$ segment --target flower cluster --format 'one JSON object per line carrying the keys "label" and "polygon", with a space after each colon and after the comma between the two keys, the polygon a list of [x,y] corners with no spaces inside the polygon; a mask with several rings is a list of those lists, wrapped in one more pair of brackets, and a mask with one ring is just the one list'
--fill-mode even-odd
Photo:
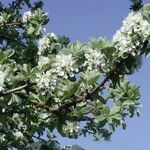
{"label": "flower cluster", "polygon": [[116,45],[116,48],[123,53],[125,52],[128,53],[133,54],[131,55],[139,54],[141,49],[143,46],[144,42],[150,38],[150,23],[146,20],[143,17],[141,13],[142,12],[131,12],[128,16],[123,22],[123,25],[120,30],[119,29],[113,37],[113,41]]}
{"label": "flower cluster", "polygon": [[22,132],[20,131],[14,131],[13,134],[15,137],[15,138],[19,139],[24,137]]}
{"label": "flower cluster", "polygon": [[90,49],[90,50],[86,52],[84,56],[85,56],[86,60],[84,64],[83,65],[83,66],[87,66],[87,69],[90,70],[97,70],[95,71],[101,70],[105,72],[106,72],[108,71],[107,64],[105,57],[105,55],[101,53],[102,52],[96,50]]}
{"label": "flower cluster", "polygon": [[31,11],[27,11],[26,13],[25,11],[22,17],[22,21],[25,23],[31,19],[33,16],[34,18],[34,14],[31,13]]}
{"label": "flower cluster", "polygon": [[46,49],[49,49],[53,40],[57,40],[58,37],[53,33],[48,33],[48,34],[39,40],[38,45],[39,43],[39,48],[38,55],[42,55]]}
{"label": "flower cluster", "polygon": [[1,71],[0,72],[0,90],[1,92],[4,88],[5,73]]}
{"label": "flower cluster", "polygon": [[75,122],[66,121],[66,125],[63,125],[62,129],[66,136],[71,137],[75,137],[79,134],[80,130],[80,128],[79,124],[78,124]]}
{"label": "flower cluster", "polygon": [[48,71],[45,73],[39,74],[41,73],[36,74],[37,78],[36,77],[35,81],[37,84],[37,85],[39,88],[44,90],[44,92],[42,92],[42,95],[46,95],[44,94],[49,91],[50,89],[50,91],[55,89],[56,85],[57,78],[56,77],[52,75],[50,71]]}
{"label": "flower cluster", "polygon": [[[61,79],[68,79],[68,77],[73,77],[76,75],[73,73],[78,72],[78,68],[76,66],[76,59],[75,61],[71,54],[60,54],[60,53],[53,55],[52,51],[63,45],[58,42],[58,36],[53,33],[49,33],[41,39],[39,40],[38,45],[39,50],[38,51],[39,58],[38,61],[38,66],[41,71],[41,72],[45,72],[44,68],[43,66],[47,64],[51,64],[48,69],[48,65],[47,66],[47,72],[42,74],[37,74],[37,77],[36,82],[40,89],[54,90],[56,86],[56,80],[58,84],[58,80]],[[51,59],[47,57],[49,54],[50,58],[52,55],[52,59]],[[54,58],[56,59],[53,59]]]}
{"label": "flower cluster", "polygon": [[41,9],[38,9],[32,12],[30,11],[24,12],[24,14],[22,16],[22,21],[24,26],[26,30],[28,35],[37,35],[35,36],[42,34],[45,29],[44,27],[43,29],[43,26],[48,19],[48,15],[47,13],[43,13]]}
{"label": "flower cluster", "polygon": [[75,64],[76,62],[73,58],[71,54],[69,55],[61,54],[60,54],[56,55],[56,57],[55,61],[52,65],[52,72],[58,76],[63,78],[66,79],[69,77],[67,76],[74,77],[74,72],[78,72],[78,69]]}
{"label": "flower cluster", "polygon": [[50,62],[49,58],[44,56],[40,56],[38,62],[38,66],[41,68],[45,65],[49,63]]}

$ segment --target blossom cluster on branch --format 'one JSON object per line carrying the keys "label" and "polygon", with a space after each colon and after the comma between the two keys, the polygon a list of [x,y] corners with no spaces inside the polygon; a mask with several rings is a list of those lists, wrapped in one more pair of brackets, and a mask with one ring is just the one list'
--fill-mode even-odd
{"label": "blossom cluster on branch", "polygon": [[[0,14],[0,118],[0,149],[4,149],[15,147],[19,149],[32,149],[38,145],[38,150],[43,146],[49,146],[56,149],[61,150],[71,149],[71,147],[61,149],[55,139],[55,131],[59,132],[62,137],[77,138],[81,135],[87,136],[88,134],[92,134],[95,140],[102,138],[109,140],[116,127],[121,126],[124,130],[126,126],[125,121],[126,116],[132,117],[139,114],[139,108],[141,105],[139,101],[140,97],[139,87],[126,80],[126,75],[134,73],[140,67],[143,54],[147,56],[150,54],[150,8],[149,4],[143,6],[139,11],[131,12],[123,22],[123,26],[118,30],[111,41],[104,38],[92,39],[87,43],[80,43],[79,41],[71,43],[67,37],[57,35],[53,33],[44,33],[44,26],[48,21],[48,14],[42,11],[41,7],[42,3],[39,1],[33,4],[28,1],[23,0],[15,2],[7,8],[1,6],[3,11]],[[23,13],[20,10],[25,4],[30,10]],[[46,136],[47,141],[41,137]]]}
{"label": "blossom cluster on branch", "polygon": [[123,53],[131,53],[133,55],[140,54],[145,41],[149,41],[150,39],[150,24],[148,20],[144,19],[144,18],[141,12],[131,12],[128,16],[123,22],[123,25],[120,30],[118,30],[116,34],[115,34],[113,38],[113,42],[116,43],[116,48]]}

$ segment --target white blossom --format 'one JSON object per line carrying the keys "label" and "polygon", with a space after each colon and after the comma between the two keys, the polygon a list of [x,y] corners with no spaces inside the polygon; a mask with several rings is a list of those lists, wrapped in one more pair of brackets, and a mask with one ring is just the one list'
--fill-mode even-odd
{"label": "white blossom", "polygon": [[40,119],[45,120],[43,121],[48,122],[50,118],[50,114],[48,113],[40,113],[39,115]]}
{"label": "white blossom", "polygon": [[25,11],[22,17],[22,20],[25,24],[29,19],[30,21],[30,18],[34,15],[30,12],[32,11],[27,11],[26,13]]}
{"label": "white blossom", "polygon": [[4,88],[5,73],[1,71],[0,72],[0,90],[1,92]]}
{"label": "white blossom", "polygon": [[84,56],[85,56],[86,60],[84,64],[83,65],[83,66],[87,66],[88,71],[89,70],[93,70],[93,69],[97,71],[101,69],[104,71],[108,71],[108,69],[106,65],[105,55],[101,53],[102,52],[95,50],[91,49],[87,51]]}
{"label": "white blossom", "polygon": [[52,72],[58,76],[62,77],[66,79],[69,77],[67,76],[74,77],[74,71],[77,72],[78,72],[78,69],[75,64],[76,62],[73,58],[71,54],[69,55],[61,54],[60,54],[56,55],[56,57],[55,61],[52,65]]}
{"label": "white blossom", "polygon": [[39,48],[38,55],[41,55],[44,50],[50,47],[50,39],[46,36],[45,36],[39,40],[38,45],[39,43]]}
{"label": "white blossom", "polygon": [[[150,34],[150,24],[147,20],[143,20],[140,24],[141,28],[141,34],[142,32],[141,36],[142,34],[144,41],[145,39],[149,38]],[[148,40],[149,40],[150,39],[148,39]]]}
{"label": "white blossom", "polygon": [[12,119],[13,118],[14,119],[19,118],[19,114],[17,113],[13,113]]}
{"label": "white blossom", "polygon": [[43,94],[42,92],[43,96],[45,93],[45,91],[49,91],[49,92],[54,90],[56,86],[56,82],[57,78],[56,77],[52,75],[50,71],[48,71],[45,73],[39,74],[41,73],[36,74],[37,79],[36,77],[35,81],[37,84],[37,85],[39,88],[44,90]]}
{"label": "white blossom", "polygon": [[93,86],[91,85],[86,84],[82,82],[80,85],[80,88],[79,93],[83,93],[81,94],[86,95],[87,93],[87,88],[89,91],[92,90]]}
{"label": "white blossom", "polygon": [[62,129],[64,133],[68,136],[73,136],[78,135],[80,131],[80,127],[78,123],[74,122],[66,121],[66,125],[63,125]]}
{"label": "white blossom", "polygon": [[42,54],[46,49],[50,47],[51,41],[51,39],[57,40],[58,38],[56,37],[58,36],[53,33],[48,33],[47,35],[40,39],[38,43],[39,47],[38,55],[42,55]]}
{"label": "white blossom", "polygon": [[18,139],[18,138],[22,138],[23,137],[23,133],[20,131],[16,131],[12,133],[14,134],[13,135]]}
{"label": "white blossom", "polygon": [[21,120],[18,124],[18,129],[21,130],[27,130],[27,127]]}
{"label": "white blossom", "polygon": [[38,65],[41,69],[43,66],[43,65],[48,64],[50,62],[49,58],[44,56],[40,56],[38,61]]}
{"label": "white blossom", "polygon": [[123,25],[116,33],[113,37],[113,41],[116,45],[116,48],[120,51],[124,53],[125,52],[133,54],[131,55],[139,54],[141,49],[142,48],[145,41],[148,40],[149,40],[150,32],[150,24],[146,19],[145,21],[141,13],[142,12],[135,13],[137,12],[131,12],[125,20],[123,21]]}
{"label": "white blossom", "polygon": [[1,134],[0,137],[0,142],[2,142],[6,141],[5,137],[7,136],[5,134]]}
{"label": "white blossom", "polygon": [[49,33],[49,36],[54,39],[57,40],[58,39],[56,34],[52,33]]}

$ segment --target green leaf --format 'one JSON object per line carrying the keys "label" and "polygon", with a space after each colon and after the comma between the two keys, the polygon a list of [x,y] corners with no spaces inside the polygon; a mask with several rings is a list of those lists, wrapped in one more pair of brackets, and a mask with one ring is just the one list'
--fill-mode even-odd
{"label": "green leaf", "polygon": [[103,115],[99,115],[94,118],[98,121],[104,121],[107,117]]}
{"label": "green leaf", "polygon": [[31,73],[31,66],[27,64],[23,64],[23,67],[22,72],[25,77],[29,77]]}
{"label": "green leaf", "polygon": [[27,34],[29,34],[29,35],[33,33],[35,29],[33,26],[30,26],[27,30]]}
{"label": "green leaf", "polygon": [[122,120],[122,115],[118,113],[119,114],[116,114],[110,117],[113,119],[120,120]]}
{"label": "green leaf", "polygon": [[7,59],[14,55],[15,51],[10,49],[4,51],[0,50],[0,61],[6,60]]}
{"label": "green leaf", "polygon": [[79,88],[81,82],[80,81],[76,82],[67,81],[63,83],[66,83],[64,84],[64,88],[58,91],[59,94],[60,92],[63,97],[63,99],[71,98],[69,97],[73,95],[78,91],[78,87]]}
{"label": "green leaf", "polygon": [[94,49],[96,49],[100,50],[105,49],[109,47],[113,47],[113,43],[111,41],[105,40],[107,39],[100,37],[102,38],[95,39],[97,38],[91,38],[91,44]]}
{"label": "green leaf", "polygon": [[118,106],[113,107],[111,110],[110,108],[109,116],[111,116],[119,112],[120,111],[120,107]]}
{"label": "green leaf", "polygon": [[145,4],[142,9],[142,13],[146,20],[147,19],[150,23],[150,3],[146,4]]}
{"label": "green leaf", "polygon": [[40,25],[36,27],[36,30],[35,35],[38,36],[41,32],[42,26]]}
{"label": "green leaf", "polygon": [[102,111],[102,115],[109,115],[110,109],[108,106],[104,105]]}
{"label": "green leaf", "polygon": [[39,100],[39,99],[38,95],[33,93],[34,92],[29,92],[30,98],[31,99]]}
{"label": "green leaf", "polygon": [[133,101],[127,100],[123,102],[123,106],[126,106],[135,105],[135,103]]}
{"label": "green leaf", "polygon": [[91,85],[95,84],[98,80],[100,76],[100,73],[93,71],[91,71],[87,70],[84,74],[83,73],[81,77],[83,78],[83,82],[86,84]]}
{"label": "green leaf", "polygon": [[73,57],[78,58],[82,58],[86,49],[86,46],[79,41],[75,41],[77,42],[68,45],[68,47],[63,50],[63,53],[68,54],[72,54]]}

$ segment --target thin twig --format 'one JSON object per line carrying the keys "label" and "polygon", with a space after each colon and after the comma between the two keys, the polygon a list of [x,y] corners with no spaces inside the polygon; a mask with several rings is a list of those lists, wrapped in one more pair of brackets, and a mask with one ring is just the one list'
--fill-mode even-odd
{"label": "thin twig", "polygon": [[23,24],[20,22],[13,22],[11,23],[4,23],[0,24],[0,28],[3,27],[18,26],[21,26]]}
{"label": "thin twig", "polygon": [[31,83],[25,82],[27,83],[23,85],[12,89],[7,91],[4,91],[0,93],[0,96],[5,96],[9,94],[14,93],[18,91],[20,91],[34,85],[35,84]]}

